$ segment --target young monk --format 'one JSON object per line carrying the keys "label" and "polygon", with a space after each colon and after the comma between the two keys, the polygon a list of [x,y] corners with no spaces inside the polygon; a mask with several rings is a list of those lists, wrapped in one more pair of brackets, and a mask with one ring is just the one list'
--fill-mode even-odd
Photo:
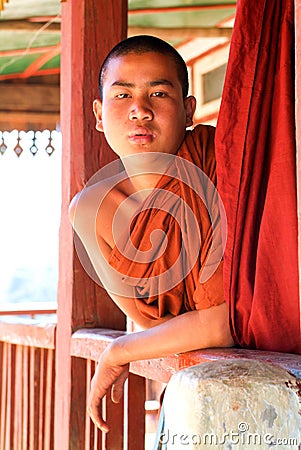
{"label": "young monk", "polygon": [[150,36],[136,36],[121,42],[110,52],[102,66],[99,79],[100,99],[96,99],[93,104],[97,130],[104,133],[108,142],[123,164],[121,172],[112,174],[101,171],[104,179],[94,181],[74,198],[70,206],[70,214],[73,225],[84,245],[98,277],[114,301],[142,330],[115,339],[102,354],[92,381],[88,405],[89,414],[96,425],[106,433],[110,428],[101,415],[101,401],[109,391],[114,402],[120,401],[131,361],[161,357],[207,347],[228,347],[233,345],[228,320],[228,309],[223,296],[222,271],[222,246],[220,236],[220,219],[217,193],[213,187],[216,182],[214,150],[214,127],[200,125],[190,132],[186,129],[192,126],[196,102],[194,96],[188,96],[188,78],[186,64],[176,50],[164,41]]}

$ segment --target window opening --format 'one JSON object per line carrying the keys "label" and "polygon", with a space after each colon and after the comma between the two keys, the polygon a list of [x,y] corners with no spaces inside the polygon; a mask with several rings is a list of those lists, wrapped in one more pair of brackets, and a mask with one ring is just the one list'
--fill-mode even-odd
{"label": "window opening", "polygon": [[61,133],[55,130],[27,131],[29,132],[14,130],[10,132],[0,132],[0,212],[1,216],[0,239],[0,262],[1,266],[0,305],[15,304],[25,305],[37,302],[56,302],[57,298],[59,232],[61,201]]}

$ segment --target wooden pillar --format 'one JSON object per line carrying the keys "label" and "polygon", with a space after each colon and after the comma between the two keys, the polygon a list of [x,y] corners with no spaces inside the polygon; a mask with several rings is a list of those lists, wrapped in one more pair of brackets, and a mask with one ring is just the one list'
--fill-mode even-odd
{"label": "wooden pillar", "polygon": [[[296,99],[295,104],[296,126],[296,138],[297,160],[297,189],[298,221],[299,263],[299,289],[300,313],[301,311],[301,0],[295,0],[295,72],[296,76],[295,83],[295,87],[296,91],[295,96]],[[301,312],[300,314],[300,331],[301,329]]]}
{"label": "wooden pillar", "polygon": [[296,139],[297,161],[297,196],[298,218],[298,235],[299,271],[299,291],[300,313],[300,331],[301,329],[301,0],[295,0],[295,90],[296,88],[295,97],[296,99],[295,104],[296,126]]}
{"label": "wooden pillar", "polygon": [[[60,246],[57,335],[56,348],[57,355],[56,362],[55,431],[55,448],[61,450],[72,448],[82,448],[80,442],[70,446],[70,428],[72,429],[70,410],[72,390],[80,397],[83,381],[79,372],[78,377],[71,368],[70,345],[72,332],[78,328],[91,327],[102,327],[118,329],[125,329],[125,318],[108,298],[103,289],[93,282],[86,273],[78,260],[73,241],[73,234],[68,217],[68,206],[75,193],[81,190],[92,174],[114,157],[105,142],[102,135],[95,130],[95,122],[92,110],[92,100],[98,96],[98,74],[101,63],[107,53],[117,42],[126,37],[127,27],[127,0],[68,0],[62,4],[62,48],[61,71],[61,126],[63,139],[62,184],[62,215],[60,233]],[[79,437],[82,430],[75,430]],[[74,403],[71,408],[77,408]]]}

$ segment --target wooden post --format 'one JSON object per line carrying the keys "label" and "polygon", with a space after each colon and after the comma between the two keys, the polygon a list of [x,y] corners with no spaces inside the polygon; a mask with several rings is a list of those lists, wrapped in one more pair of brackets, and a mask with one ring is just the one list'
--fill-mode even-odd
{"label": "wooden post", "polygon": [[295,0],[295,90],[295,102],[296,128],[297,172],[297,196],[298,218],[298,239],[299,261],[299,284],[300,318],[300,331],[301,329],[301,0]]}
{"label": "wooden post", "polygon": [[[70,429],[79,436],[84,436],[79,423],[70,423],[75,415],[70,413],[70,406],[77,408],[76,397],[82,398],[81,390],[85,388],[85,384],[81,378],[81,364],[73,365],[71,378],[71,368],[70,345],[72,332],[80,327],[102,327],[118,329],[125,329],[125,318],[108,298],[104,291],[91,280],[82,267],[74,250],[73,234],[68,217],[68,206],[75,193],[81,190],[93,173],[114,158],[100,133],[95,130],[95,123],[92,111],[92,100],[98,96],[97,78],[100,66],[106,54],[117,42],[126,37],[127,25],[127,0],[68,0],[62,4],[62,49],[61,72],[61,126],[63,138],[62,185],[62,213],[60,233],[60,249],[56,353],[55,436],[55,449],[83,449],[81,439],[70,446]],[[71,399],[71,392],[77,393]],[[82,425],[86,421],[83,416]],[[79,374],[75,372],[79,367]]]}

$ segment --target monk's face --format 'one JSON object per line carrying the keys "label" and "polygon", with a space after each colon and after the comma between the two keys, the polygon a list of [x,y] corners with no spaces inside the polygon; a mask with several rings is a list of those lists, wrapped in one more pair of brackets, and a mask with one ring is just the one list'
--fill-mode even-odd
{"label": "monk's face", "polygon": [[110,62],[105,74],[103,86],[103,101],[95,100],[93,106],[97,122],[97,130],[103,131],[110,146],[120,157],[143,152],[161,152],[175,154],[183,140],[186,127],[192,125],[192,119],[195,108],[195,98],[190,96],[183,100],[182,89],[174,62],[170,57],[154,52],[150,52],[142,54],[133,53],[115,58]]}

